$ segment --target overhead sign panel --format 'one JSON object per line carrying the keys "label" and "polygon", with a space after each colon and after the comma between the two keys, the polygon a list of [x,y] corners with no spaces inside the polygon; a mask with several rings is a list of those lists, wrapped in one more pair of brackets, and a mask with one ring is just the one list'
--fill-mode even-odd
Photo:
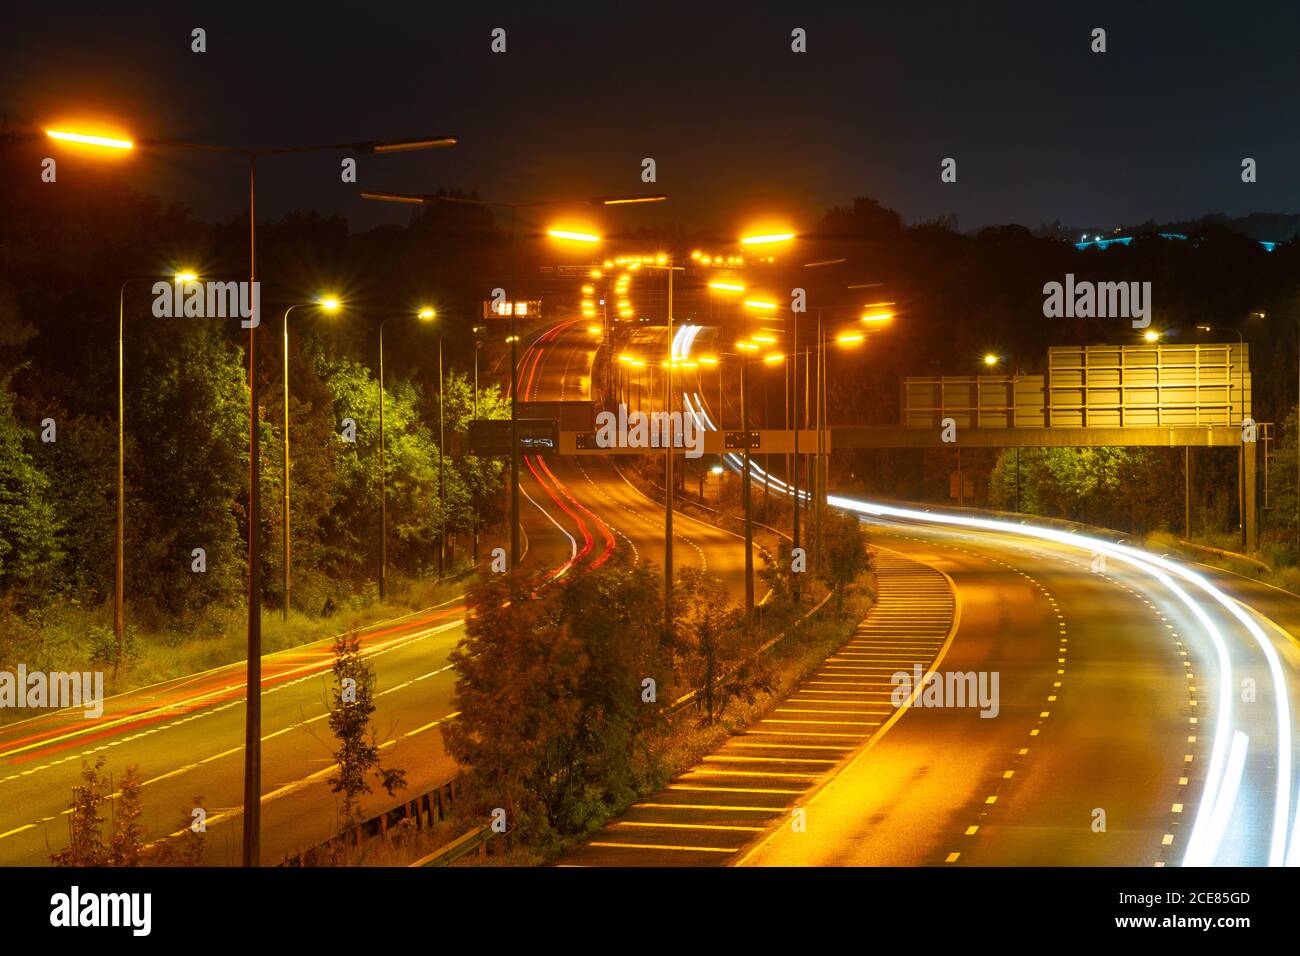
{"label": "overhead sign panel", "polygon": [[1248,346],[1233,344],[1057,347],[1048,349],[1047,375],[908,377],[902,382],[902,425],[911,428],[938,429],[949,418],[960,428],[1093,428],[1239,425],[1252,409]]}

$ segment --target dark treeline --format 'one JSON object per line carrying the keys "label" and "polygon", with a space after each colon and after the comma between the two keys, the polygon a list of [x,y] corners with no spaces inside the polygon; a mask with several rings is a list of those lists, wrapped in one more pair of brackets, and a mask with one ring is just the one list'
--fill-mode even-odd
{"label": "dark treeline", "polygon": [[[476,324],[491,288],[508,285],[510,259],[506,232],[485,208],[447,204],[416,209],[407,224],[352,233],[345,220],[302,213],[258,225],[258,254],[263,306],[258,363],[261,391],[263,582],[268,607],[278,606],[282,398],[280,317],[285,307],[331,292],[346,304],[337,314],[298,309],[290,322],[295,606],[311,614],[374,586],[378,565],[376,332],[387,316],[386,363],[391,566],[405,576],[427,575],[436,556],[438,461],[437,342],[444,336],[448,444],[446,528],[456,534],[499,519],[500,466],[466,454]],[[1273,527],[1281,532],[1293,522],[1294,436],[1283,428],[1295,400],[1300,245],[1290,241],[1271,251],[1211,218],[1191,225],[1187,242],[1160,239],[1149,228],[1128,246],[1080,252],[1068,241],[1012,225],[959,234],[950,220],[907,227],[897,213],[861,198],[801,230],[800,250],[751,277],[779,297],[795,286],[807,288],[810,308],[889,300],[898,319],[855,351],[830,350],[831,423],[897,422],[901,376],[976,373],[986,351],[1006,356],[1006,368],[1041,374],[1049,345],[1136,341],[1126,319],[1045,319],[1042,287],[1072,272],[1079,280],[1152,282],[1152,322],[1172,342],[1248,340],[1257,420],[1279,422],[1276,466]],[[208,224],[131,188],[120,168],[88,165],[41,189],[5,187],[0,202],[0,592],[17,611],[71,601],[98,608],[111,598],[116,431],[116,299],[124,279],[189,268],[214,278],[237,279],[247,274],[247,219]],[[127,581],[134,618],[161,621],[241,601],[245,558],[247,437],[245,335],[232,320],[154,318],[149,282],[128,288],[126,312]],[[1055,453],[1022,459],[1022,508],[1151,531],[1178,521],[1169,493],[1173,453],[1140,450],[1099,457]],[[953,462],[948,452],[856,452],[836,455],[837,486],[906,498],[946,499]],[[1197,459],[1197,517],[1206,525],[1227,528],[1236,520],[1233,456],[1205,451]],[[518,245],[521,296],[577,299],[575,283],[538,268],[564,256],[528,238],[542,224],[524,223]],[[962,467],[980,476],[980,502],[1007,505],[1005,473],[996,452],[971,453]],[[623,245],[708,246],[710,237],[674,226],[623,237]],[[761,370],[754,399],[780,417],[782,373]],[[480,382],[499,381],[500,328],[487,331]],[[703,319],[708,305],[684,280],[678,295],[678,320]],[[500,391],[484,387],[481,415],[503,414]],[[196,576],[189,557],[196,546],[207,551],[207,572]],[[439,314],[432,327],[412,321],[416,310],[430,304]],[[356,442],[341,438],[344,418],[356,421]],[[802,263],[843,257],[842,264],[807,270]],[[853,320],[853,311],[835,311],[830,324]],[[48,420],[58,440],[41,440]],[[649,282],[636,295],[657,295]]]}
{"label": "dark treeline", "polygon": [[[1014,224],[962,235],[947,221],[906,227],[899,216],[869,199],[857,199],[851,207],[833,210],[814,226],[795,267],[774,284],[779,291],[795,286],[807,287],[810,306],[892,300],[897,319],[854,351],[830,350],[828,407],[831,424],[898,423],[901,378],[908,375],[970,375],[983,373],[982,356],[992,351],[1005,359],[996,373],[1043,374],[1049,346],[1138,343],[1140,333],[1124,318],[1045,318],[1043,285],[1072,273],[1077,280],[1151,282],[1151,325],[1169,343],[1236,342],[1238,329],[1249,346],[1255,420],[1277,424],[1269,478],[1271,494],[1262,529],[1280,541],[1291,541],[1295,522],[1295,420],[1300,293],[1300,242],[1291,241],[1289,217],[1251,217],[1284,225],[1273,252],[1212,218],[1180,225],[1187,241],[1162,239],[1151,224],[1120,234],[1137,236],[1130,245],[1080,251],[1063,236],[1048,239]],[[1022,455],[1022,509],[1138,531],[1182,528],[1181,449],[1109,449],[1103,454],[1062,449]],[[956,452],[844,451],[834,456],[838,487],[903,498],[947,501]],[[1232,449],[1193,452],[1193,527],[1213,531],[1236,527],[1236,456]],[[962,471],[978,477],[975,504],[1012,507],[1014,466],[995,450],[966,450]],[[768,375],[772,415],[781,415],[780,372]],[[853,311],[826,312],[827,324],[853,324]],[[846,263],[808,270],[802,262],[841,258]],[[1197,332],[1197,324],[1211,324],[1213,332]],[[874,284],[854,291],[849,284]]]}
{"label": "dark treeline", "polygon": [[[258,226],[258,268],[263,303],[258,341],[264,599],[269,608],[282,604],[280,533],[283,465],[282,318],[285,307],[335,293],[345,306],[333,314],[302,307],[291,314],[289,355],[294,607],[313,615],[375,591],[379,561],[377,329],[391,315],[385,330],[385,420],[390,576],[427,577],[436,567],[439,524],[466,549],[477,519],[489,527],[500,519],[501,465],[468,454],[467,427],[473,413],[475,341],[484,340],[478,400],[481,418],[509,414],[488,365],[496,330],[475,339],[481,302],[506,260],[504,237],[482,210],[455,206],[414,217],[409,226],[353,234],[342,219],[299,214]],[[0,611],[25,615],[73,605],[102,609],[111,623],[117,440],[117,303],[122,281],[192,269],[205,278],[242,279],[248,274],[248,220],[208,224],[131,189],[111,170],[83,169],[39,190],[7,188],[0,197]],[[248,432],[247,334],[236,319],[155,318],[150,280],[127,286],[125,316],[126,577],[129,618],[147,627],[171,626],[217,607],[243,605],[246,568]],[[443,336],[446,431],[445,516],[439,512],[438,337]],[[437,310],[436,322],[417,322],[414,313],[427,305]],[[193,571],[194,548],[206,551],[206,571]],[[344,419],[355,421],[355,442],[345,440]]]}

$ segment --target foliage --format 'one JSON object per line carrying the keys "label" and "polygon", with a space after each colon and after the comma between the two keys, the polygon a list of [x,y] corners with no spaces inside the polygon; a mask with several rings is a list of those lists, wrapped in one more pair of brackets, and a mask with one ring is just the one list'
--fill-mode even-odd
{"label": "foliage", "polygon": [[50,480],[34,463],[32,457],[23,449],[24,429],[14,415],[13,397],[8,379],[0,379],[0,592],[9,592],[22,606],[40,602],[45,584],[64,556],[58,540],[63,527],[49,499]]}
{"label": "foliage", "polygon": [[726,587],[719,577],[697,568],[689,568],[680,572],[676,584],[675,630],[686,659],[682,668],[687,683],[701,692],[705,705],[706,722],[712,723],[715,713],[715,691],[727,668],[739,662],[750,647],[745,635],[743,611],[729,603]]}
{"label": "foliage", "polygon": [[[1062,518],[1141,533],[1173,527],[1181,523],[1182,494],[1171,494],[1170,474],[1179,475],[1182,463],[1167,449],[1097,447],[1093,448],[1023,448],[1020,454],[1021,512]],[[990,476],[989,502],[994,508],[1011,509],[1015,501],[1015,450],[1003,450]]]}
{"label": "foliage", "polygon": [[[457,675],[455,706],[460,715],[443,733],[448,751],[460,763],[472,767],[477,790],[487,807],[504,807],[509,826],[540,840],[555,832],[579,832],[628,793],[652,769],[644,763],[644,740],[663,723],[663,702],[672,690],[670,653],[663,630],[658,576],[653,567],[604,567],[528,596],[522,580],[495,574],[469,590],[466,637],[450,656]],[[655,681],[654,699],[647,699],[647,679]]]}
{"label": "foliage", "polygon": [[337,636],[333,648],[334,657],[332,670],[335,680],[329,714],[329,725],[338,742],[338,748],[333,754],[339,768],[329,779],[332,791],[343,795],[342,815],[346,829],[360,821],[360,796],[372,792],[368,777],[375,774],[389,795],[407,786],[404,770],[384,767],[380,764],[378,739],[372,723],[376,681],[373,665],[362,656],[359,639],[354,631]]}
{"label": "foliage", "polygon": [[105,804],[111,800],[112,780],[101,773],[106,759],[101,755],[93,765],[83,760],[80,786],[74,787],[69,816],[69,846],[51,855],[51,862],[56,866],[79,867],[101,866],[134,867],[141,863],[143,831],[138,821],[142,811],[139,776],[135,765],[127,766],[121,781],[120,790],[112,807],[112,816],[109,833],[103,834]]}
{"label": "foliage", "polygon": [[827,507],[823,517],[822,546],[823,553],[819,573],[824,583],[836,593],[835,606],[839,612],[844,608],[845,589],[860,575],[870,570],[871,564],[868,536],[861,523],[854,515]]}

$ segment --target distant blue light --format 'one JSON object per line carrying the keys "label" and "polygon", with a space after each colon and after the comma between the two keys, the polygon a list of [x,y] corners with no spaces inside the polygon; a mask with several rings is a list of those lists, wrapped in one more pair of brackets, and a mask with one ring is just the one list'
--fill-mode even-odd
{"label": "distant blue light", "polygon": [[[1083,241],[1073,243],[1076,249],[1082,250],[1093,247],[1103,250],[1114,244],[1128,246],[1134,237],[1115,237],[1113,238]],[[1165,232],[1156,234],[1165,239],[1184,241],[1188,238],[1185,234]],[[1273,251],[1278,243],[1272,241],[1257,240],[1266,251]]]}

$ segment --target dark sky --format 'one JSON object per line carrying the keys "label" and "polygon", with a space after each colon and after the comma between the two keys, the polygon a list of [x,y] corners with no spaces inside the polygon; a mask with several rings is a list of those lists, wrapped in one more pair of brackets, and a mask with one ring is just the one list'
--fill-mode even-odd
{"label": "dark sky", "polygon": [[[734,235],[761,220],[805,224],[828,206],[865,193],[900,211],[909,223],[955,212],[963,229],[1004,222],[1104,225],[1299,208],[1300,103],[1300,7],[1293,3],[999,3],[571,4],[371,3],[12,3],[0,9],[0,114],[41,123],[107,115],[130,134],[243,145],[288,145],[451,132],[462,142],[450,151],[362,159],[360,188],[339,182],[339,155],[270,159],[261,167],[261,212],[270,216],[301,207],[346,214],[356,227],[406,219],[407,209],[361,201],[357,188],[423,191],[455,186],[506,199],[662,190],[672,203],[637,211],[631,221],[673,221]],[[242,170],[236,161],[172,154],[130,158],[139,187],[184,201],[202,216],[228,216],[242,208]],[[659,183],[648,188],[639,181],[642,157],[656,158]],[[1259,163],[1259,183],[1242,185],[1239,162],[1248,155]],[[190,53],[191,28],[206,28],[208,53]],[[808,53],[789,52],[793,27],[808,30]],[[490,53],[490,30],[507,29],[508,53]],[[1107,29],[1108,53],[1090,53],[1090,30]],[[940,160],[957,159],[958,183],[940,183]]]}

